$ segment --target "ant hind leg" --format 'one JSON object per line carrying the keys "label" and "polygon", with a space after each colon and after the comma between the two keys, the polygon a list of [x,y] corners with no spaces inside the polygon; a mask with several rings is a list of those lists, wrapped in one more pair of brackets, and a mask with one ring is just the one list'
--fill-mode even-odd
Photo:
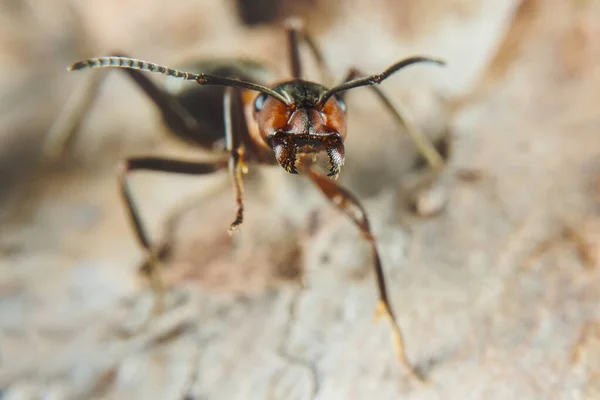
{"label": "ant hind leg", "polygon": [[[75,139],[80,125],[84,120],[93,104],[98,97],[99,89],[106,76],[106,71],[90,71],[89,75],[83,83],[70,97],[66,105],[52,125],[48,133],[44,147],[44,152],[47,157],[57,159],[61,157]],[[181,136],[191,138],[197,137],[200,130],[198,121],[176,98],[159,87],[142,72],[135,70],[123,70],[156,106],[162,114],[164,120],[173,131],[180,132]],[[117,57],[123,57],[121,53],[114,53]],[[211,149],[207,143],[207,149]]]}
{"label": "ant hind leg", "polygon": [[105,71],[93,71],[75,91],[69,97],[66,104],[52,124],[46,136],[43,148],[44,156],[52,160],[59,160],[64,154],[74,140],[79,128],[93,104],[98,96],[98,89],[104,80],[106,75]]}
{"label": "ant hind leg", "polygon": [[[412,120],[401,104],[394,100],[381,88],[377,86],[369,86],[392,116],[399,127],[404,128],[410,137],[420,155],[429,168],[430,174],[414,191],[410,197],[411,207],[418,216],[429,217],[438,214],[445,206],[448,200],[449,185],[451,184],[451,178],[446,172],[445,166],[447,157],[447,149],[439,149],[421,130]],[[352,67],[344,80],[346,82],[366,76],[358,69]],[[340,96],[345,96],[346,92],[342,92]],[[439,150],[446,150],[445,153]]]}
{"label": "ant hind leg", "polygon": [[331,71],[327,65],[323,56],[323,53],[312,35],[307,32],[301,19],[297,17],[289,17],[284,22],[284,27],[287,33],[289,52],[291,73],[293,78],[298,79],[303,78],[300,56],[300,45],[301,41],[305,42],[317,63],[323,84],[327,87],[332,84],[333,80]]}

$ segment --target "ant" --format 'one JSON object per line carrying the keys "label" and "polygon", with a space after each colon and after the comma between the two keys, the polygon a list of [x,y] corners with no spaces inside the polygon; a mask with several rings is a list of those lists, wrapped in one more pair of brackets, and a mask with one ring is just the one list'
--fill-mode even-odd
{"label": "ant", "polygon": [[[303,73],[300,58],[300,42],[306,44],[317,61],[322,74],[328,71],[321,53],[313,39],[297,19],[289,19],[285,25],[289,48],[291,78],[268,86],[252,82],[255,73],[249,74],[247,69],[216,64],[200,73],[186,72],[120,55],[92,58],[71,64],[69,71],[97,68],[122,68],[160,109],[165,123],[172,134],[193,144],[211,150],[220,150],[223,157],[213,162],[200,162],[154,157],[133,157],[122,161],[118,174],[120,190],[137,239],[146,255],[146,273],[156,297],[155,310],[160,310],[164,288],[160,278],[159,262],[161,257],[152,244],[142,221],[128,184],[128,177],[131,172],[143,170],[183,174],[202,175],[228,169],[232,180],[237,209],[230,233],[242,226],[244,214],[244,195],[242,178],[250,166],[278,164],[290,174],[305,173],[323,194],[358,227],[370,245],[374,266],[379,297],[376,315],[385,317],[391,325],[397,356],[411,376],[422,379],[408,360],[401,331],[392,310],[380,258],[365,210],[354,195],[336,182],[345,161],[344,141],[347,135],[347,109],[344,99],[345,91],[365,86],[370,86],[398,123],[406,128],[419,151],[434,170],[442,169],[443,160],[433,145],[416,129],[412,129],[398,108],[387,95],[376,86],[400,70],[413,64],[425,62],[444,65],[443,61],[421,56],[407,58],[392,65],[380,74],[365,75],[355,68],[351,68],[342,83],[329,89],[323,85],[302,79]],[[202,110],[186,94],[173,95],[158,87],[140,71],[158,73],[208,86],[225,87],[222,91],[224,146],[221,138],[208,135],[201,130]],[[328,177],[317,172],[314,168],[317,153],[326,153],[329,161]]]}

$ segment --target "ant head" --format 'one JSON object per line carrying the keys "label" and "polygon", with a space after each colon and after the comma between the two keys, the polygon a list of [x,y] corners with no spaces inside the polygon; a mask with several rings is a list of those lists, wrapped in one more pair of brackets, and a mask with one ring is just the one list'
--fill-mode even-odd
{"label": "ant head", "polygon": [[254,113],[262,139],[273,149],[277,160],[285,170],[291,173],[297,173],[296,163],[298,154],[309,154],[324,151],[328,154],[330,163],[330,176],[338,177],[344,162],[344,147],[343,142],[346,136],[346,107],[341,97],[333,95],[322,101],[328,89],[318,84],[300,80],[294,80],[279,84],[271,89],[281,95],[286,99],[285,103],[265,93],[259,93],[254,102]]}

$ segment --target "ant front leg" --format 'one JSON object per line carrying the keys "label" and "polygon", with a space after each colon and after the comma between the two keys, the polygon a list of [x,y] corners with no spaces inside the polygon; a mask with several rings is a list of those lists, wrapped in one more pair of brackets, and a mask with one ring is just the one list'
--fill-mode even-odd
{"label": "ant front leg", "polygon": [[212,173],[227,168],[228,160],[222,160],[214,162],[193,162],[154,157],[137,157],[125,160],[121,165],[118,177],[121,194],[136,237],[145,253],[145,258],[144,266],[152,289],[157,297],[152,315],[160,314],[163,307],[164,286],[161,279],[159,266],[160,252],[153,245],[141,219],[139,212],[132,195],[127,178],[131,172],[144,170],[149,171],[199,175]]}
{"label": "ant front leg", "polygon": [[371,231],[370,226],[365,210],[353,194],[332,180],[313,171],[309,175],[322,192],[338,209],[346,214],[361,231],[365,238],[370,243],[374,265],[379,298],[376,312],[376,316],[382,316],[386,318],[391,325],[393,333],[395,347],[399,360],[408,371],[412,377],[422,381],[423,379],[417,372],[408,359],[405,349],[403,337],[393,312],[389,298],[383,270],[375,239]]}
{"label": "ant front leg", "polygon": [[[399,125],[405,128],[411,139],[419,152],[424,158],[432,170],[435,172],[441,171],[445,164],[442,156],[428,138],[422,132],[397,102],[394,102],[379,86],[369,86],[374,92]],[[347,82],[366,75],[356,68],[351,68],[344,81]]]}
{"label": "ant front leg", "polygon": [[226,147],[229,154],[229,170],[231,175],[237,207],[236,217],[230,226],[230,234],[239,228],[243,221],[244,203],[244,195],[242,177],[243,173],[247,173],[247,166],[244,160],[244,148],[241,143],[240,134],[238,130],[243,122],[243,112],[234,106],[233,99],[234,89],[230,87],[224,92],[225,131]]}
{"label": "ant front leg", "polygon": [[[64,108],[49,130],[44,149],[46,155],[52,158],[59,158],[74,139],[79,127],[85,118],[97,97],[99,88],[106,76],[106,71],[90,71],[91,76],[84,83],[81,87],[72,94]],[[161,89],[140,71],[128,69],[124,71],[160,110],[167,125],[174,130],[181,132],[184,137],[193,137],[199,129],[199,123],[182,105],[178,100]],[[118,53],[119,57],[124,55]]]}

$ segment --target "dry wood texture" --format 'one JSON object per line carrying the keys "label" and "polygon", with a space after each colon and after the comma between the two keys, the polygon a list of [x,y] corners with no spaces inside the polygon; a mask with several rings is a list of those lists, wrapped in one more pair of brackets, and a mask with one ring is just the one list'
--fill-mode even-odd
{"label": "dry wood texture", "polygon": [[[351,64],[371,73],[380,71],[394,61],[417,52],[447,59],[447,69],[413,67],[385,84],[387,91],[402,100],[418,125],[434,138],[450,134],[450,157],[445,183],[449,202],[441,214],[424,220],[410,212],[410,190],[425,178],[415,167],[415,153],[407,138],[397,131],[368,89],[349,95],[350,120],[346,168],[339,179],[363,198],[378,240],[396,314],[404,331],[409,357],[429,376],[430,386],[410,382],[393,356],[387,324],[373,320],[376,292],[368,248],[352,225],[301,178],[288,175],[277,166],[248,176],[246,223],[238,236],[226,235],[235,207],[226,174],[202,178],[138,174],[133,185],[155,238],[174,243],[164,276],[171,287],[169,311],[145,332],[126,339],[115,332],[137,326],[150,305],[150,296],[135,272],[141,258],[116,192],[115,167],[123,155],[153,154],[203,157],[164,138],[151,106],[123,75],[112,73],[69,156],[57,163],[41,159],[41,141],[57,112],[86,73],[64,73],[65,66],[81,58],[117,50],[169,65],[184,54],[259,57],[286,71],[284,37],[276,25],[243,25],[233,2],[180,0],[176,5],[151,1],[54,1],[1,1],[0,130],[0,386],[6,399],[53,398],[178,399],[190,385],[196,399],[600,399],[600,113],[600,1],[551,0],[347,1],[339,8],[329,1],[283,2],[277,15],[284,16],[289,8],[305,17],[322,45],[334,73],[340,78]],[[301,205],[291,213],[290,203]]]}

